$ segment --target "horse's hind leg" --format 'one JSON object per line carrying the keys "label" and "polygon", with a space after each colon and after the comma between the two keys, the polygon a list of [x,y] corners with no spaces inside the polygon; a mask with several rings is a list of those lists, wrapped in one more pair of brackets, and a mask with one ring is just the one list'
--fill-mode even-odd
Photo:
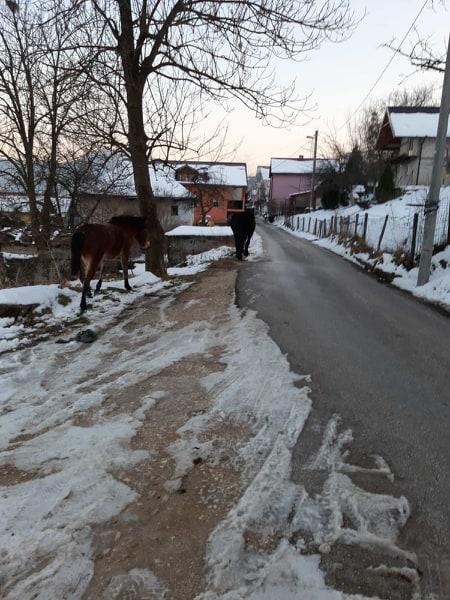
{"label": "horse's hind leg", "polygon": [[247,237],[245,243],[243,253],[245,257],[248,257],[249,255],[249,251],[250,237]]}
{"label": "horse's hind leg", "polygon": [[[92,259],[82,256],[80,274],[80,279],[83,284],[83,290],[85,290],[85,284],[87,276],[87,273],[89,269],[90,262]],[[87,287],[86,286],[86,291],[84,292],[86,297],[92,298],[93,294],[90,285],[90,281]]]}
{"label": "horse's hind leg", "polygon": [[102,260],[100,264],[100,269],[99,278],[97,282],[94,294],[98,294],[100,292],[102,284],[102,277],[104,265],[104,260]]}
{"label": "horse's hind leg", "polygon": [[236,256],[238,260],[242,261],[242,257],[244,248],[244,244],[245,240],[244,235],[240,231],[235,234],[236,255]]}
{"label": "horse's hind leg", "polygon": [[91,258],[90,262],[86,265],[85,272],[85,276],[83,284],[82,296],[80,306],[81,313],[87,309],[86,297],[91,297],[92,295],[90,284],[94,276],[102,256],[98,257]]}
{"label": "horse's hind leg", "polygon": [[133,289],[132,288],[129,283],[128,276],[128,265],[129,257],[128,253],[124,252],[123,252],[121,256],[121,260],[123,273],[124,275],[124,286],[127,291],[131,291]]}
{"label": "horse's hind leg", "polygon": [[89,282],[85,279],[82,290],[82,295],[80,305],[80,311],[82,312],[86,311],[87,307],[86,298],[87,297],[90,290],[90,286]]}

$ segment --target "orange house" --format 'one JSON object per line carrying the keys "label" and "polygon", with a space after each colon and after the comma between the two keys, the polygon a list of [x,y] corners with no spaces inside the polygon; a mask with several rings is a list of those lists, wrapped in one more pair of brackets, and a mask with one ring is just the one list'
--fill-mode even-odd
{"label": "orange house", "polygon": [[[193,220],[195,225],[226,225],[231,214],[235,212],[240,212],[244,210],[247,190],[247,172],[245,163],[236,163],[214,162],[209,163],[192,161],[184,162],[170,162],[171,177],[174,177],[176,184],[181,185],[188,191],[193,203]],[[154,168],[158,168],[154,161]]]}

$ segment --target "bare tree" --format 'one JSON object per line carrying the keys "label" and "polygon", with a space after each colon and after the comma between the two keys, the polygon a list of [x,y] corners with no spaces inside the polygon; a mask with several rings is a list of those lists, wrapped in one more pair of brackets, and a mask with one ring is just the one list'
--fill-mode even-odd
{"label": "bare tree", "polygon": [[[133,195],[133,191],[130,186],[132,179],[131,165],[128,159],[116,150],[100,149],[94,146],[90,148],[84,148],[84,152],[80,152],[80,139],[74,146],[66,145],[64,149],[64,160],[59,160],[57,175],[58,190],[69,200],[69,206],[67,212],[67,222],[69,229],[81,224],[89,222],[94,215],[102,198],[112,194],[119,196],[123,195],[128,196]],[[90,197],[94,199],[88,211],[82,208],[82,200]]]}
{"label": "bare tree", "polygon": [[50,220],[53,209],[52,198],[55,194],[59,150],[70,127],[79,116],[79,101],[81,93],[80,73],[73,64],[73,57],[62,51],[76,31],[67,12],[61,11],[62,3],[57,0],[48,0],[44,3],[32,1],[15,8],[1,6],[0,15],[2,26],[0,30],[0,156],[6,159],[12,177],[28,199],[31,218],[32,236],[40,253],[47,248],[50,238]]}
{"label": "bare tree", "polygon": [[435,48],[433,44],[430,36],[423,38],[416,29],[416,39],[412,44],[408,50],[399,49],[393,41],[384,45],[395,53],[407,58],[413,67],[418,70],[428,70],[442,72],[445,70],[446,48],[440,50]]}
{"label": "bare tree", "polygon": [[[264,120],[282,122],[295,119],[300,105],[292,101],[293,87],[279,89],[270,69],[271,56],[295,59],[314,49],[325,39],[341,39],[350,30],[352,23],[348,0],[302,0],[294,2],[283,0],[220,2],[192,0],[176,1],[86,0],[82,5],[88,14],[89,30],[84,46],[91,48],[105,73],[108,65],[119,66],[119,91],[126,110],[126,141],[133,166],[135,186],[142,213],[146,218],[152,244],[147,267],[159,275],[165,271],[163,259],[163,232],[158,220],[148,172],[149,144],[145,120],[145,97],[163,80],[170,82],[172,90],[184,83],[191,89],[200,90],[204,96],[223,103],[232,98],[237,98]],[[106,82],[97,68],[96,76],[103,86]]]}
{"label": "bare tree", "polygon": [[38,52],[40,31],[34,27],[35,22],[27,7],[24,12],[1,5],[0,12],[2,24],[0,28],[0,154],[7,162],[10,175],[24,192],[28,198],[30,210],[32,235],[34,240],[38,242],[40,238],[40,213],[37,201],[35,170],[36,129],[42,116],[38,114],[35,93],[39,56]]}
{"label": "bare tree", "polygon": [[347,135],[343,134],[336,130],[331,130],[326,137],[325,149],[327,156],[334,159],[330,175],[334,172],[334,180],[339,189],[339,198],[351,184],[348,175],[347,163],[352,153],[357,149],[361,150],[363,161],[363,175],[358,183],[367,183],[374,187],[384,171],[386,164],[386,154],[377,148],[377,142],[387,106],[399,106],[416,107],[436,105],[433,86],[424,85],[411,88],[403,88],[394,91],[385,98],[374,99],[363,108],[361,112],[348,122]]}

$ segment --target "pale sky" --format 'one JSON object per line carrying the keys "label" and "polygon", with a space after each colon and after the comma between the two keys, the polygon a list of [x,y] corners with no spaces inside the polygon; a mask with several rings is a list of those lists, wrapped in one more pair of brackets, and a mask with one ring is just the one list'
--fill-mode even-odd
{"label": "pale sky", "polygon": [[[311,93],[310,105],[316,105],[313,121],[290,129],[276,129],[264,126],[248,111],[237,107],[228,118],[229,125],[228,144],[233,147],[240,143],[238,150],[230,159],[247,162],[249,175],[254,174],[257,165],[268,165],[272,156],[295,157],[301,154],[311,156],[311,142],[305,137],[313,134],[315,129],[319,129],[319,139],[334,126],[340,127],[360,103],[390,58],[392,52],[380,46],[396,38],[398,44],[407,31],[423,4],[423,0],[352,0],[352,6],[357,15],[366,15],[350,39],[339,44],[327,43],[320,49],[311,54],[307,63],[283,63],[280,72],[286,82],[296,76],[298,83],[297,88],[301,95]],[[413,69],[405,58],[397,55],[387,71],[372,93],[371,98],[382,97],[396,89],[430,83],[434,84],[439,98],[443,75],[421,72],[410,76],[404,81],[405,76],[413,73]],[[425,36],[431,36],[431,40],[439,51],[445,51],[450,28],[450,1],[437,5],[434,9],[426,8],[417,23],[417,29]],[[412,32],[402,48],[407,49],[416,36]],[[300,123],[305,123],[308,118],[299,118]],[[345,137],[345,127],[341,132]]]}

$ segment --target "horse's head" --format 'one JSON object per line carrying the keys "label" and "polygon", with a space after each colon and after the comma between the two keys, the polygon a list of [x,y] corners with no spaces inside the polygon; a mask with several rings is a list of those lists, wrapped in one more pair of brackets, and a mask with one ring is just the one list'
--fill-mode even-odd
{"label": "horse's head", "polygon": [[150,244],[148,233],[146,226],[145,219],[141,217],[126,215],[119,215],[111,218],[109,222],[124,229],[135,238],[140,247],[144,249],[148,248]]}
{"label": "horse's head", "polygon": [[140,228],[136,229],[134,236],[141,248],[145,249],[149,248],[150,244],[149,235],[144,222],[144,225]]}

